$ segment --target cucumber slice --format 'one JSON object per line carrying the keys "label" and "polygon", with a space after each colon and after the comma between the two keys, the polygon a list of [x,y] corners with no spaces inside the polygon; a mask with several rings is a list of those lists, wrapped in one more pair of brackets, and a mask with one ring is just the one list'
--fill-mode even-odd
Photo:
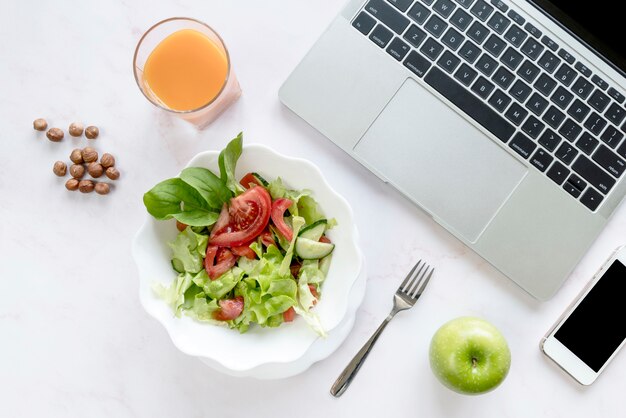
{"label": "cucumber slice", "polygon": [[171,261],[171,262],[173,269],[179,273],[184,273],[185,271],[183,263],[179,259],[175,258],[174,257]]}
{"label": "cucumber slice", "polygon": [[299,234],[299,238],[300,237],[308,239],[315,241],[319,241],[319,240],[325,231],[328,223],[326,219],[321,219],[319,220],[304,228],[303,228]]}
{"label": "cucumber slice", "polygon": [[334,249],[335,245],[331,243],[325,243],[301,237],[298,237],[295,244],[295,251],[298,256],[303,259],[320,259],[330,254]]}
{"label": "cucumber slice", "polygon": [[332,254],[331,254],[319,260],[319,269],[324,275],[324,277],[327,277],[329,271],[330,265],[332,258]]}
{"label": "cucumber slice", "polygon": [[267,187],[269,184],[264,178],[257,173],[255,172],[251,172],[252,176],[264,187]]}

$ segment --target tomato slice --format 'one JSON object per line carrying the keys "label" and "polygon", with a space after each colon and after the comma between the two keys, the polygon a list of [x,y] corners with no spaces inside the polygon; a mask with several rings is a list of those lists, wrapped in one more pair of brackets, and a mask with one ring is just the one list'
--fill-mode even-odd
{"label": "tomato slice", "polygon": [[268,247],[272,245],[276,246],[276,243],[271,232],[267,229],[260,235],[262,244]]}
{"label": "tomato slice", "polygon": [[289,309],[283,312],[283,316],[284,322],[291,322],[295,319],[296,313],[293,307],[290,307]]}
{"label": "tomato slice", "polygon": [[226,228],[230,222],[230,217],[227,204],[225,203],[222,207],[220,214],[215,224],[211,230],[210,238],[213,238],[217,232],[222,230]]}
{"label": "tomato slice", "polygon": [[225,321],[231,320],[236,318],[240,315],[243,310],[244,304],[244,299],[242,296],[238,296],[232,299],[225,299],[218,302],[221,309],[213,314],[216,320]]}
{"label": "tomato slice", "polygon": [[231,247],[231,252],[237,256],[242,256],[252,260],[257,258],[256,257],[256,253],[248,246],[252,243],[248,243],[241,246]]}
{"label": "tomato slice", "polygon": [[[271,197],[264,187],[255,186],[235,198],[231,199],[230,206],[228,210],[229,222],[225,227],[219,218],[212,231],[212,235],[209,240],[210,244],[222,247],[231,247],[240,246],[255,239],[264,230],[268,223],[270,218],[271,202]],[[224,209],[220,215],[223,221],[226,216],[222,216]]]}
{"label": "tomato slice", "polygon": [[205,268],[211,280],[215,280],[235,265],[237,258],[228,248],[220,248],[216,246],[208,245],[205,260]]}
{"label": "tomato slice", "polygon": [[326,243],[331,243],[331,240],[329,238],[324,235],[322,235],[319,240],[319,242]]}
{"label": "tomato slice", "polygon": [[294,278],[297,278],[300,270],[301,268],[301,264],[297,262],[293,261],[290,267],[290,269],[291,273]]}
{"label": "tomato slice", "polygon": [[251,187],[251,183],[259,186],[263,186],[253,174],[254,173],[248,173],[241,179],[240,183],[243,187],[247,189]]}
{"label": "tomato slice", "polygon": [[185,224],[178,221],[176,221],[176,225],[177,229],[181,232],[185,230],[188,225]]}
{"label": "tomato slice", "polygon": [[293,237],[293,232],[291,228],[285,223],[284,218],[284,213],[293,203],[290,199],[280,198],[275,200],[272,205],[271,218],[274,224],[277,228],[280,233],[288,240],[286,241],[291,241]]}

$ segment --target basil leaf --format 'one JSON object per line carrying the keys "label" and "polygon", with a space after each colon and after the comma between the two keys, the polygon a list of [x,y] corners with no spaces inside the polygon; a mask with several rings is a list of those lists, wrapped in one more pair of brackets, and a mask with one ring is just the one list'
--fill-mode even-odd
{"label": "basil leaf", "polygon": [[[220,178],[207,169],[198,167],[190,167],[185,169],[181,172],[180,177],[183,181],[190,185],[197,190],[210,207],[219,211],[224,203],[228,202],[232,195],[230,190]],[[179,221],[183,222],[180,218]]]}
{"label": "basil leaf", "polygon": [[218,162],[219,164],[221,179],[231,191],[237,195],[245,191],[245,189],[240,185],[235,176],[236,163],[242,152],[243,133],[241,131],[237,137],[230,141],[224,150],[220,153]]}
{"label": "basil leaf", "polygon": [[212,225],[220,214],[212,210],[196,189],[179,178],[173,178],[164,181],[158,184],[149,191],[144,194],[143,201],[149,213],[157,219],[162,220],[169,219],[175,217],[181,222],[185,223],[192,226],[201,226]]}
{"label": "basil leaf", "polygon": [[219,213],[210,211],[202,210],[193,210],[191,211],[185,211],[177,214],[173,214],[173,217],[177,220],[187,225],[194,226],[212,226],[217,220]]}

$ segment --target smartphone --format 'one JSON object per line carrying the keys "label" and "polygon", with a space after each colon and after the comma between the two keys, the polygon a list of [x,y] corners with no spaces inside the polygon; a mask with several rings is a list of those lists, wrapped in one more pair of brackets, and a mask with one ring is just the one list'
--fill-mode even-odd
{"label": "smartphone", "polygon": [[626,305],[625,301],[626,289],[626,245],[617,249],[542,340],[541,348],[544,353],[566,372],[582,385],[589,385],[593,383],[624,344],[626,337]]}

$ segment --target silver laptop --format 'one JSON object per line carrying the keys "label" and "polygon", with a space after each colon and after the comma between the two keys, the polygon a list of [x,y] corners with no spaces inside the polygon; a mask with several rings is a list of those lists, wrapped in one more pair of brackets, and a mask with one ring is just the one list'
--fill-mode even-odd
{"label": "silver laptop", "polygon": [[600,8],[592,3],[561,0],[510,1],[474,0],[350,0],[282,86],[279,95],[283,103],[379,177],[427,212],[431,217],[533,296],[544,301],[556,292],[605,225],[626,194],[625,90],[625,44],[619,34],[624,22],[609,1]]}

